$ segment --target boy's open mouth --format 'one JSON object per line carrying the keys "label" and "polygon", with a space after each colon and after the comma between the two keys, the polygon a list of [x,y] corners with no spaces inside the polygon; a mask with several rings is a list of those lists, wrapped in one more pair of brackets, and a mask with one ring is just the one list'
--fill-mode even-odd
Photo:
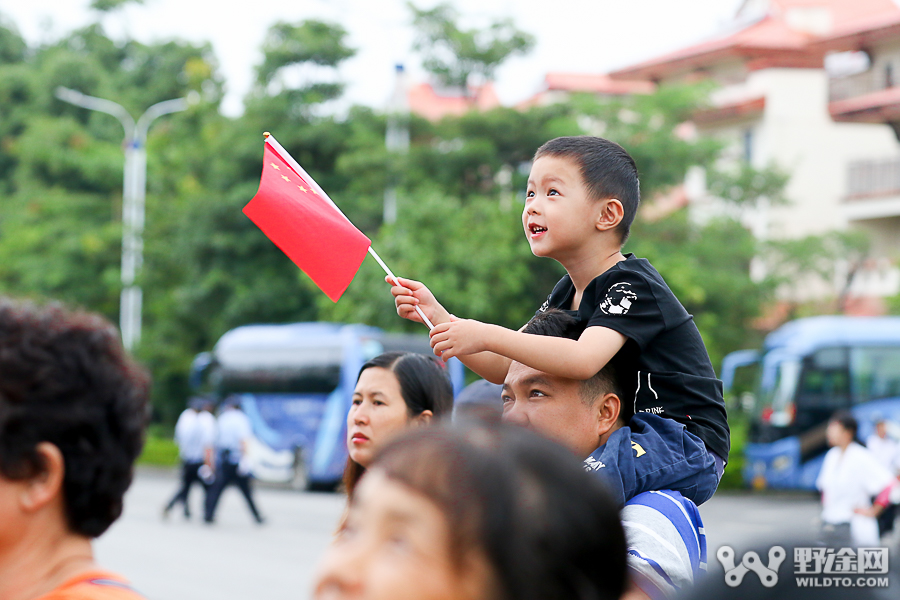
{"label": "boy's open mouth", "polygon": [[529,229],[532,235],[537,235],[543,233],[547,231],[547,228],[545,227],[540,226],[536,225],[531,225],[530,224]]}

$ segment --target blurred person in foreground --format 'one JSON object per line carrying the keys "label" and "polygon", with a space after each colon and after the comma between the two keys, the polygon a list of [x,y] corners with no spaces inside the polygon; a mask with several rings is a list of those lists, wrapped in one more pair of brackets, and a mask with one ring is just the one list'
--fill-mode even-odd
{"label": "blurred person in foreground", "polygon": [[616,600],[625,586],[625,544],[616,504],[601,484],[584,472],[566,450],[527,431],[502,425],[457,427],[443,426],[408,431],[381,449],[351,499],[347,522],[321,563],[313,594],[317,600],[360,598],[378,600]]}
{"label": "blurred person in foreground", "polygon": [[816,481],[816,488],[822,492],[822,514],[823,540],[830,545],[842,545],[873,546],[879,543],[879,533],[877,519],[886,506],[899,500],[900,487],[892,473],[878,461],[870,451],[856,442],[858,423],[848,411],[838,411],[829,420],[826,430],[826,437],[831,449],[826,453],[822,468]]}
{"label": "blurred person in foreground", "polygon": [[[597,458],[614,437],[629,433],[623,428],[630,416],[630,406],[622,404],[619,380],[611,365],[606,366],[592,378],[584,381],[557,377],[513,361],[503,386],[504,421],[527,428],[568,448],[593,477],[606,484],[608,480],[604,466]],[[637,495],[625,502],[620,515],[624,526],[628,549],[627,562],[631,585],[628,592],[628,599],[671,597],[694,584],[706,567],[706,541],[701,517],[696,506],[691,500],[672,490],[651,490]],[[522,329],[529,334],[577,339],[583,327],[574,317],[562,311],[551,309],[538,315]],[[617,459],[625,474],[646,471],[647,467],[631,467],[632,463],[654,463],[654,450],[633,443],[625,450],[622,444],[615,445],[622,450]],[[634,483],[625,481],[626,488]],[[677,437],[671,443],[680,443]]]}
{"label": "blurred person in foreground", "polygon": [[148,413],[149,376],[124,352],[115,328],[100,316],[85,312],[68,310],[56,304],[40,307],[30,303],[0,299],[0,597],[4,600],[134,600],[141,598],[122,577],[102,569],[94,561],[91,541],[103,533],[123,512],[123,497],[133,478],[133,465],[142,448]]}
{"label": "blurred person in foreground", "polygon": [[428,425],[434,420],[449,415],[453,407],[452,385],[445,371],[433,357],[407,352],[387,352],[368,361],[361,368],[347,419],[347,437],[348,459],[343,480],[347,494],[352,497],[356,486],[378,449],[406,428]]}
{"label": "blurred person in foreground", "polygon": [[178,502],[183,503],[184,518],[190,519],[189,493],[195,482],[208,493],[207,483],[202,476],[204,466],[210,470],[214,467],[213,456],[213,449],[216,436],[216,421],[212,413],[213,403],[209,398],[195,397],[190,399],[188,407],[180,415],[175,427],[175,440],[179,448],[179,454],[182,465],[180,488],[163,509],[163,518],[167,518],[169,513]]}
{"label": "blurred person in foreground", "polygon": [[218,418],[216,423],[217,435],[216,447],[218,454],[215,476],[206,497],[204,521],[209,524],[214,523],[216,510],[222,493],[230,485],[236,485],[244,497],[256,523],[263,524],[265,520],[261,515],[253,499],[251,482],[252,474],[247,453],[252,432],[252,426],[249,419],[241,409],[239,396],[229,396],[224,402],[224,409]]}
{"label": "blurred person in foreground", "polygon": [[477,420],[488,424],[500,422],[503,410],[502,398],[502,386],[482,379],[474,382],[465,387],[454,401],[453,416],[454,423],[470,420]]}

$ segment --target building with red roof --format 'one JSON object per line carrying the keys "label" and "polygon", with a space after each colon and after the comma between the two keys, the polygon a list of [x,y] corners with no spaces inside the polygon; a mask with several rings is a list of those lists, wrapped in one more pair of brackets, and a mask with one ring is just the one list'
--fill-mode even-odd
{"label": "building with red roof", "polygon": [[[694,115],[697,132],[724,140],[728,149],[727,161],[747,161],[759,169],[776,164],[791,175],[786,191],[790,205],[768,207],[764,201],[745,213],[746,224],[762,239],[789,239],[854,227],[864,230],[871,238],[880,276],[863,271],[851,287],[858,295],[892,295],[900,291],[897,268],[884,269],[884,259],[900,256],[900,62],[900,7],[892,0],[744,0],[728,30],[715,37],[610,73],[611,79],[666,84],[713,79],[718,85],[708,107]],[[721,202],[702,196],[691,199],[692,213],[701,220],[722,210]],[[823,287],[807,286],[810,296],[822,296]]]}
{"label": "building with red roof", "polygon": [[563,101],[573,93],[588,93],[603,97],[612,97],[651,93],[655,86],[649,81],[612,79],[608,74],[594,74],[559,72],[549,72],[545,77],[542,89],[530,98],[518,104],[517,108],[524,109],[534,106],[541,106]]}
{"label": "building with red roof", "polygon": [[502,106],[491,81],[481,86],[469,88],[468,94],[464,94],[461,89],[456,88],[450,89],[438,88],[430,83],[421,83],[410,87],[407,92],[408,107],[411,112],[432,121],[437,121],[446,116],[459,116],[471,110],[488,110]]}

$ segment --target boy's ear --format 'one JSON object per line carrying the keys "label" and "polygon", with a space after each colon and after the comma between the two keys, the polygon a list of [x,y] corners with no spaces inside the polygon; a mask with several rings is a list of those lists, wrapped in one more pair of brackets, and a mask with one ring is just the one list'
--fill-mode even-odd
{"label": "boy's ear", "polygon": [[621,201],[615,198],[600,200],[599,211],[595,226],[600,231],[606,231],[615,229],[621,223],[624,218],[624,207]]}

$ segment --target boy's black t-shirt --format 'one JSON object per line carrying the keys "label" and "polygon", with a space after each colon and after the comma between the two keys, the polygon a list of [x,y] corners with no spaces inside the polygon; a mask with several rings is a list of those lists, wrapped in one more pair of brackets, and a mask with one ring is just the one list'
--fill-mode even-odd
{"label": "boy's black t-shirt", "polygon": [[685,425],[686,429],[701,438],[710,450],[727,460],[730,444],[730,435],[724,404],[722,382],[717,379],[703,341],[691,315],[684,308],[649,261],[629,255],[593,280],[585,289],[578,311],[569,310],[576,290],[568,274],[560,280],[538,313],[550,308],[565,310],[587,327],[600,326],[614,330],[629,338],[611,362],[616,370],[623,395],[623,403],[633,398],[634,412],[648,412],[671,418]]}

